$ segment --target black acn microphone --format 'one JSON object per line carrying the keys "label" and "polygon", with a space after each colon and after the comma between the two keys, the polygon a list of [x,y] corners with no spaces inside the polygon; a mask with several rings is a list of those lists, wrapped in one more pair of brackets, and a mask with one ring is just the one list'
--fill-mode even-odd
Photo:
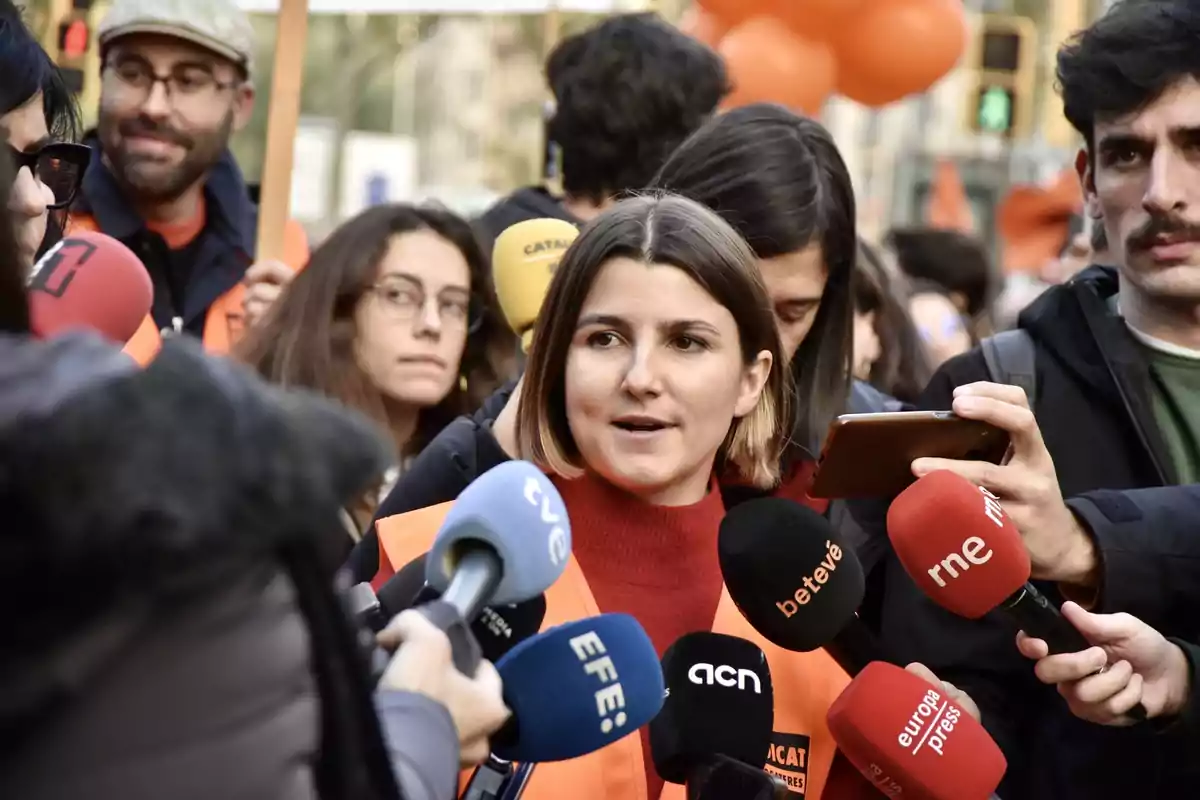
{"label": "black acn microphone", "polygon": [[[661,660],[667,695],[663,707],[649,725],[650,750],[657,773],[667,782],[687,785],[689,797],[698,797],[712,781],[754,787],[756,771],[758,784],[771,798],[775,781],[763,771],[773,726],[773,688],[765,655],[759,647],[741,638],[699,631],[682,636],[667,649]],[[736,797],[759,797],[756,793],[743,792]],[[735,769],[731,764],[745,765],[746,771]]]}
{"label": "black acn microphone", "polygon": [[765,638],[788,651],[808,652],[822,648],[852,677],[872,661],[889,661],[875,636],[856,615],[865,593],[865,578],[855,554],[823,516],[793,501],[779,498],[761,498],[741,503],[729,511],[721,523],[718,542],[719,563],[727,591],[745,619]]}

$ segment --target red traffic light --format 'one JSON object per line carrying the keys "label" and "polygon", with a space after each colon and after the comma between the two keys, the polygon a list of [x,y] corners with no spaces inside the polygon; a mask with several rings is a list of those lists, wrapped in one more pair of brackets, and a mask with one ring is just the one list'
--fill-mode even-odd
{"label": "red traffic light", "polygon": [[63,24],[60,27],[59,48],[62,56],[72,58],[80,58],[84,56],[88,49],[90,34],[87,23],[79,18]]}

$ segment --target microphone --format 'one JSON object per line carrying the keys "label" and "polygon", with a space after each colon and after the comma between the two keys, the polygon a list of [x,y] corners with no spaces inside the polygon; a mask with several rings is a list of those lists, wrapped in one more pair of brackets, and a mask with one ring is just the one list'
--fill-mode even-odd
{"label": "microphone", "polygon": [[523,348],[527,351],[532,340],[532,331],[554,272],[563,254],[579,235],[578,228],[567,221],[550,218],[541,218],[520,222],[507,228],[496,238],[493,249],[492,270],[496,294],[502,311],[511,329],[522,338]]}
{"label": "microphone", "polygon": [[47,339],[67,330],[83,328],[93,331],[118,344],[125,344],[133,336],[152,309],[153,286],[146,268],[130,249],[116,239],[97,232],[83,231],[65,237],[47,251],[34,265],[27,280],[33,334]]}
{"label": "microphone", "polygon": [[640,624],[628,614],[611,613],[558,625],[519,643],[495,664],[504,685],[504,699],[513,716],[492,740],[493,754],[508,761],[547,763],[575,758],[600,749],[636,731],[654,717],[664,704],[663,676],[654,647]]}
{"label": "microphone", "polygon": [[823,648],[851,677],[880,655],[881,647],[856,614],[866,592],[863,571],[852,550],[823,516],[797,503],[782,498],[761,498],[738,504],[726,514],[720,526],[718,541],[719,564],[728,593],[745,619],[765,638],[785,650],[807,652]]}
{"label": "microphone", "polygon": [[866,666],[851,682],[829,709],[826,722],[839,749],[885,796],[910,800],[987,800],[997,788],[1008,766],[1003,754],[980,723],[947,698],[941,689],[894,665],[876,661]]}
{"label": "microphone", "polygon": [[509,461],[494,467],[469,484],[450,509],[425,561],[426,582],[442,593],[442,600],[457,609],[463,620],[473,620],[486,603],[509,604],[531,599],[548,589],[564,571],[571,550],[570,527],[563,499],[545,474],[528,461]]}
{"label": "microphone", "polygon": [[763,771],[774,722],[772,681],[765,654],[753,643],[736,637],[708,632],[698,632],[685,635],[668,647],[662,658],[662,671],[666,684],[666,697],[661,711],[649,724],[649,742],[655,770],[666,782],[687,785],[689,796],[696,795],[754,798],[763,790],[769,798],[777,788],[774,780]]}
{"label": "microphone", "polygon": [[[1029,635],[1046,640],[1050,654],[1073,653],[1089,649],[1092,645],[1065,619],[1051,601],[1030,583],[1031,561],[1019,532],[1006,515],[997,497],[950,471],[940,470],[921,477],[895,498],[887,513],[888,534],[899,561],[924,594],[951,613],[974,620],[995,609],[1005,614]],[[1138,720],[1145,720],[1145,710],[1139,703],[1128,715]]]}
{"label": "microphone", "polygon": [[[495,663],[519,642],[535,634],[544,620],[547,606],[544,593],[520,603],[483,607],[476,618],[469,621],[471,631],[480,645],[482,657]],[[377,594],[377,603],[386,622],[403,611],[442,598],[437,590],[424,583],[425,556],[413,560],[381,586]]]}

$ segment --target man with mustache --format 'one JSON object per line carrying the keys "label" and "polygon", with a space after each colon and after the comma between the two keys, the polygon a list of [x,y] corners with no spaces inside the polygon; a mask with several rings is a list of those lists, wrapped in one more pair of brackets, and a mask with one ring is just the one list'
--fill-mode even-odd
{"label": "man with mustache", "polygon": [[208,350],[226,353],[245,326],[258,319],[309,255],[303,231],[294,222],[286,229],[284,262],[254,263],[258,210],[228,146],[231,135],[249,122],[255,100],[253,51],[254,35],[248,19],[233,0],[116,0],[98,29],[102,75],[98,128],[84,139],[93,149],[93,158],[71,218],[76,227],[95,228],[126,243],[144,263],[154,282],[153,326],[165,334],[186,333],[202,337]]}
{"label": "man with mustache", "polygon": [[[1117,547],[1062,511],[1062,498],[1103,489],[1117,490],[1200,482],[1200,47],[1200,4],[1193,0],[1118,3],[1060,50],[1056,64],[1066,115],[1085,143],[1075,160],[1090,217],[1103,227],[1113,266],[1092,265],[1061,285],[1051,287],[1020,314],[1018,325],[1032,341],[1037,390],[1026,412],[1020,390],[1003,389],[1013,400],[1005,406],[962,386],[993,379],[980,348],[948,361],[933,378],[920,404],[926,409],[949,409],[1008,428],[1015,442],[1040,433],[1051,458],[1016,455],[1005,466],[936,459],[936,467],[950,469],[996,494],[1025,537],[1039,585],[1059,604],[1065,596],[1115,612],[1139,613],[1167,589],[1145,566],[1147,553],[1187,553],[1188,526],[1147,526],[1143,538],[1127,537]],[[1199,763],[1150,722],[1106,730],[1073,717],[1053,688],[1041,684],[1013,645],[1013,632],[1001,619],[961,620],[932,605],[892,561],[885,592],[883,634],[895,658],[921,662],[977,699],[984,722],[1008,758],[1008,772],[997,794],[1029,800],[1099,800],[1133,797],[1194,797]],[[1196,642],[1200,621],[1179,617],[1165,635]],[[1129,505],[1111,501],[1101,511],[1114,524],[1131,522]],[[1162,514],[1195,518],[1190,509],[1160,499]]]}

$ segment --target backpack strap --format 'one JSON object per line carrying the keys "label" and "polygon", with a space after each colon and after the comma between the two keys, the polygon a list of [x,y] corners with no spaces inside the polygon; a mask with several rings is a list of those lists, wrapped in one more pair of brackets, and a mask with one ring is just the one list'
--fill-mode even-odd
{"label": "backpack strap", "polygon": [[1028,332],[1019,328],[1002,332],[986,338],[980,344],[990,378],[993,382],[1021,387],[1025,392],[1031,406],[1034,404],[1037,394],[1036,363],[1034,342]]}

